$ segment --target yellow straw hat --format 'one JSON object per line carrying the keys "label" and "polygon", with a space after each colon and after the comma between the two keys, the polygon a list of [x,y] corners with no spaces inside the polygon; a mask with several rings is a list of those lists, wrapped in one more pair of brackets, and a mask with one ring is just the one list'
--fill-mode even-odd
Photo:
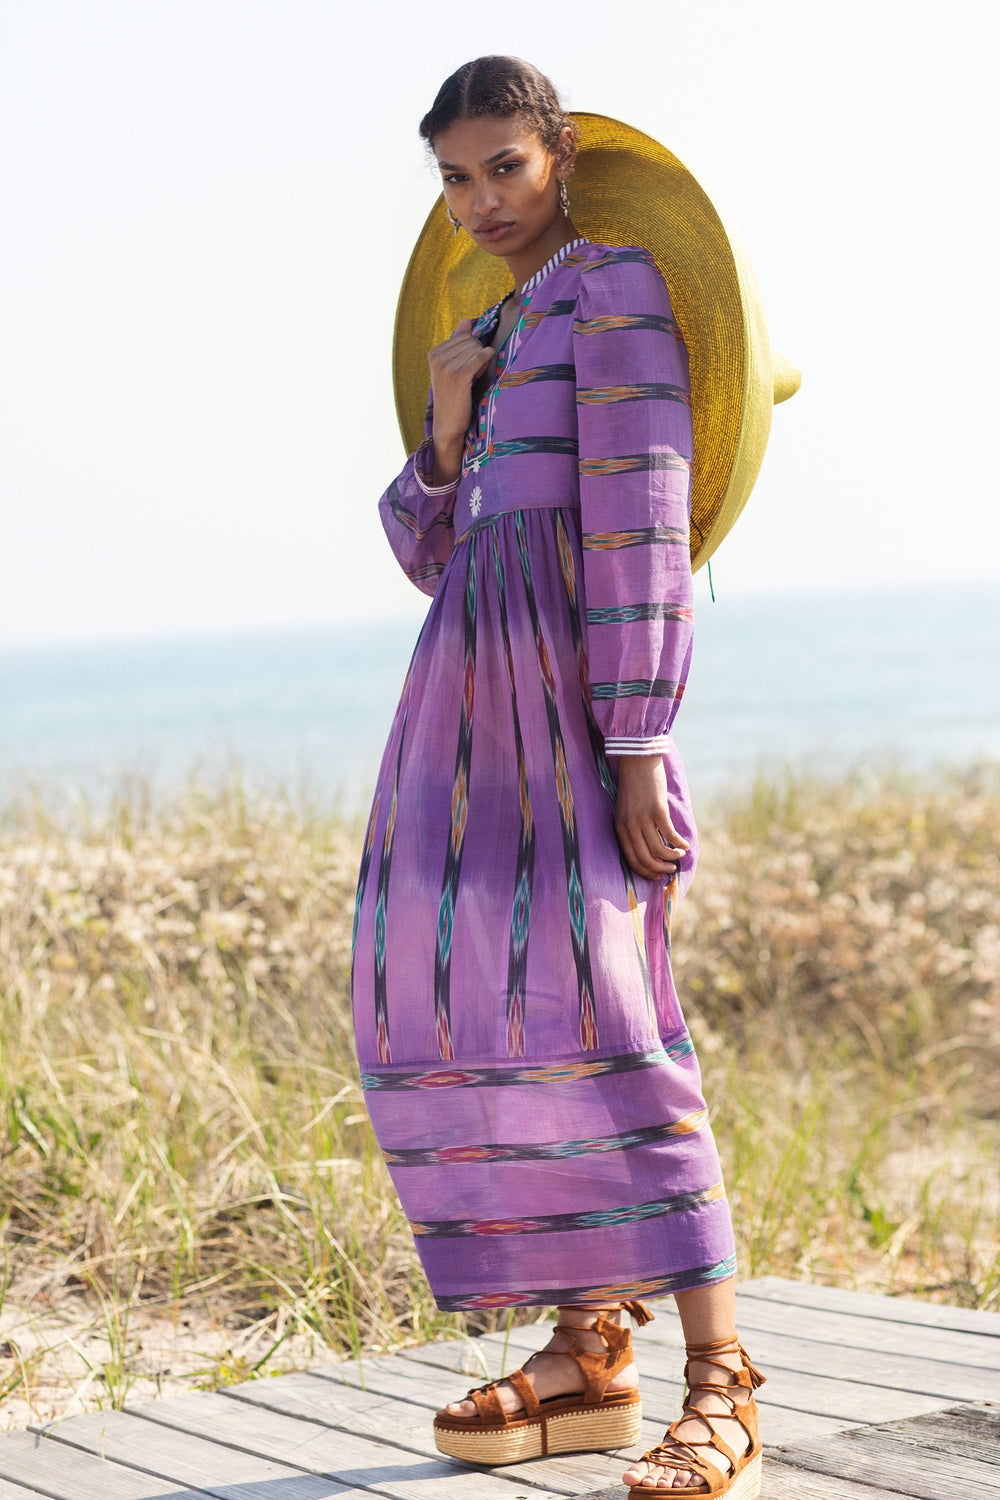
{"label": "yellow straw hat", "polygon": [[[691,551],[694,568],[707,561],[737,519],[757,479],[769,433],[772,405],[793,395],[801,380],[797,369],[770,349],[759,289],[746,251],[695,177],[671,152],[643,132],[609,117],[573,112],[578,139],[576,167],[569,181],[572,220],[580,232],[596,243],[643,246],[652,254],[669,288],[673,309],[689,350],[694,428]],[[460,318],[476,316],[508,291],[511,277],[503,260],[480,251],[466,233],[454,234],[440,196],[421,231],[403,279],[394,330],[393,367],[397,413],[406,451],[413,451],[422,440],[429,377],[427,351],[450,336]]]}

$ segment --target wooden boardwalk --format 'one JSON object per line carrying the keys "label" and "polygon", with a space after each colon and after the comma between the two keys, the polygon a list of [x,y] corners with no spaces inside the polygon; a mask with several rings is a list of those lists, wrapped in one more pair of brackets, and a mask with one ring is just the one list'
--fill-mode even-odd
{"label": "wooden boardwalk", "polygon": [[[0,1500],[196,1500],[207,1495],[220,1500],[362,1500],[375,1494],[395,1500],[537,1500],[607,1491],[620,1498],[621,1456],[568,1455],[495,1470],[481,1470],[443,1460],[432,1445],[431,1412],[471,1384],[501,1373],[505,1337],[499,1333],[474,1342],[456,1341],[249,1383],[218,1393],[184,1395],[117,1412],[90,1413],[26,1431],[0,1433]],[[739,1296],[740,1329],[754,1360],[769,1377],[760,1395],[767,1450],[764,1500],[889,1500],[902,1496],[930,1500],[1000,1497],[1000,1315],[838,1291],[770,1278],[743,1284]],[[682,1357],[679,1326],[669,1300],[651,1325],[637,1333],[648,1442],[654,1443],[679,1410]],[[506,1362],[509,1369],[545,1339],[539,1328],[517,1328],[510,1334]]]}

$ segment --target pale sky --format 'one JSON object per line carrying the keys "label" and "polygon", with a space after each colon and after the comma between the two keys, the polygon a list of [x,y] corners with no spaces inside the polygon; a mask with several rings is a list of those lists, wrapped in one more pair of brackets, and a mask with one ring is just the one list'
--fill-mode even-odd
{"label": "pale sky", "polygon": [[391,398],[390,343],[396,295],[411,247],[438,190],[415,129],[444,77],[465,59],[497,50],[526,56],[552,76],[569,107],[618,116],[656,136],[695,172],[741,231],[761,282],[773,343],[803,369],[801,393],[776,411],[770,449],[750,504],[712,562],[716,594],[929,584],[962,582],[995,589],[1000,579],[1000,510],[995,453],[998,345],[995,70],[1000,34],[995,0],[845,0],[834,8],[787,0],[579,0],[573,5],[437,3],[355,6],[307,0],[5,0],[0,13],[0,482],[3,528],[0,646],[420,614],[427,605],[398,572],[377,524],[377,499],[404,460]]}

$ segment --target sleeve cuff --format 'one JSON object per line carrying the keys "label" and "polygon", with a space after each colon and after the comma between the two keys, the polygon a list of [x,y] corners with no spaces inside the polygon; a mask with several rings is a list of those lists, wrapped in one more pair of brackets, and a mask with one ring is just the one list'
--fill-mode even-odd
{"label": "sleeve cuff", "polygon": [[671,742],[668,733],[645,738],[635,737],[605,737],[605,754],[610,755],[663,755],[669,751]]}
{"label": "sleeve cuff", "polygon": [[417,449],[414,455],[414,475],[419,486],[425,495],[432,497],[449,495],[459,486],[461,476],[457,476],[454,480],[444,485],[435,486],[427,482],[422,462],[433,455],[433,440],[428,439]]}

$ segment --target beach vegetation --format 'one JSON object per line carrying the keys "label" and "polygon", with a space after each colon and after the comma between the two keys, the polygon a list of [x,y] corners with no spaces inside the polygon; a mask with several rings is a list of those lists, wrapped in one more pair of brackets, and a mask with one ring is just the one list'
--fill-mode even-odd
{"label": "beach vegetation", "polygon": [[[328,807],[254,789],[236,777],[171,793],[135,782],[99,810],[81,803],[57,808],[36,788],[9,796],[0,815],[0,1423],[8,1425],[191,1387],[212,1389],[315,1363],[494,1326],[505,1315],[447,1316],[435,1310],[364,1109],[350,1035],[349,974],[353,891],[363,828]],[[1000,767],[985,765],[928,776],[764,777],[703,812],[701,868],[673,924],[677,984],[699,1052],[737,1226],[742,1276],[782,1275],[1000,1310],[1000,851]]]}

